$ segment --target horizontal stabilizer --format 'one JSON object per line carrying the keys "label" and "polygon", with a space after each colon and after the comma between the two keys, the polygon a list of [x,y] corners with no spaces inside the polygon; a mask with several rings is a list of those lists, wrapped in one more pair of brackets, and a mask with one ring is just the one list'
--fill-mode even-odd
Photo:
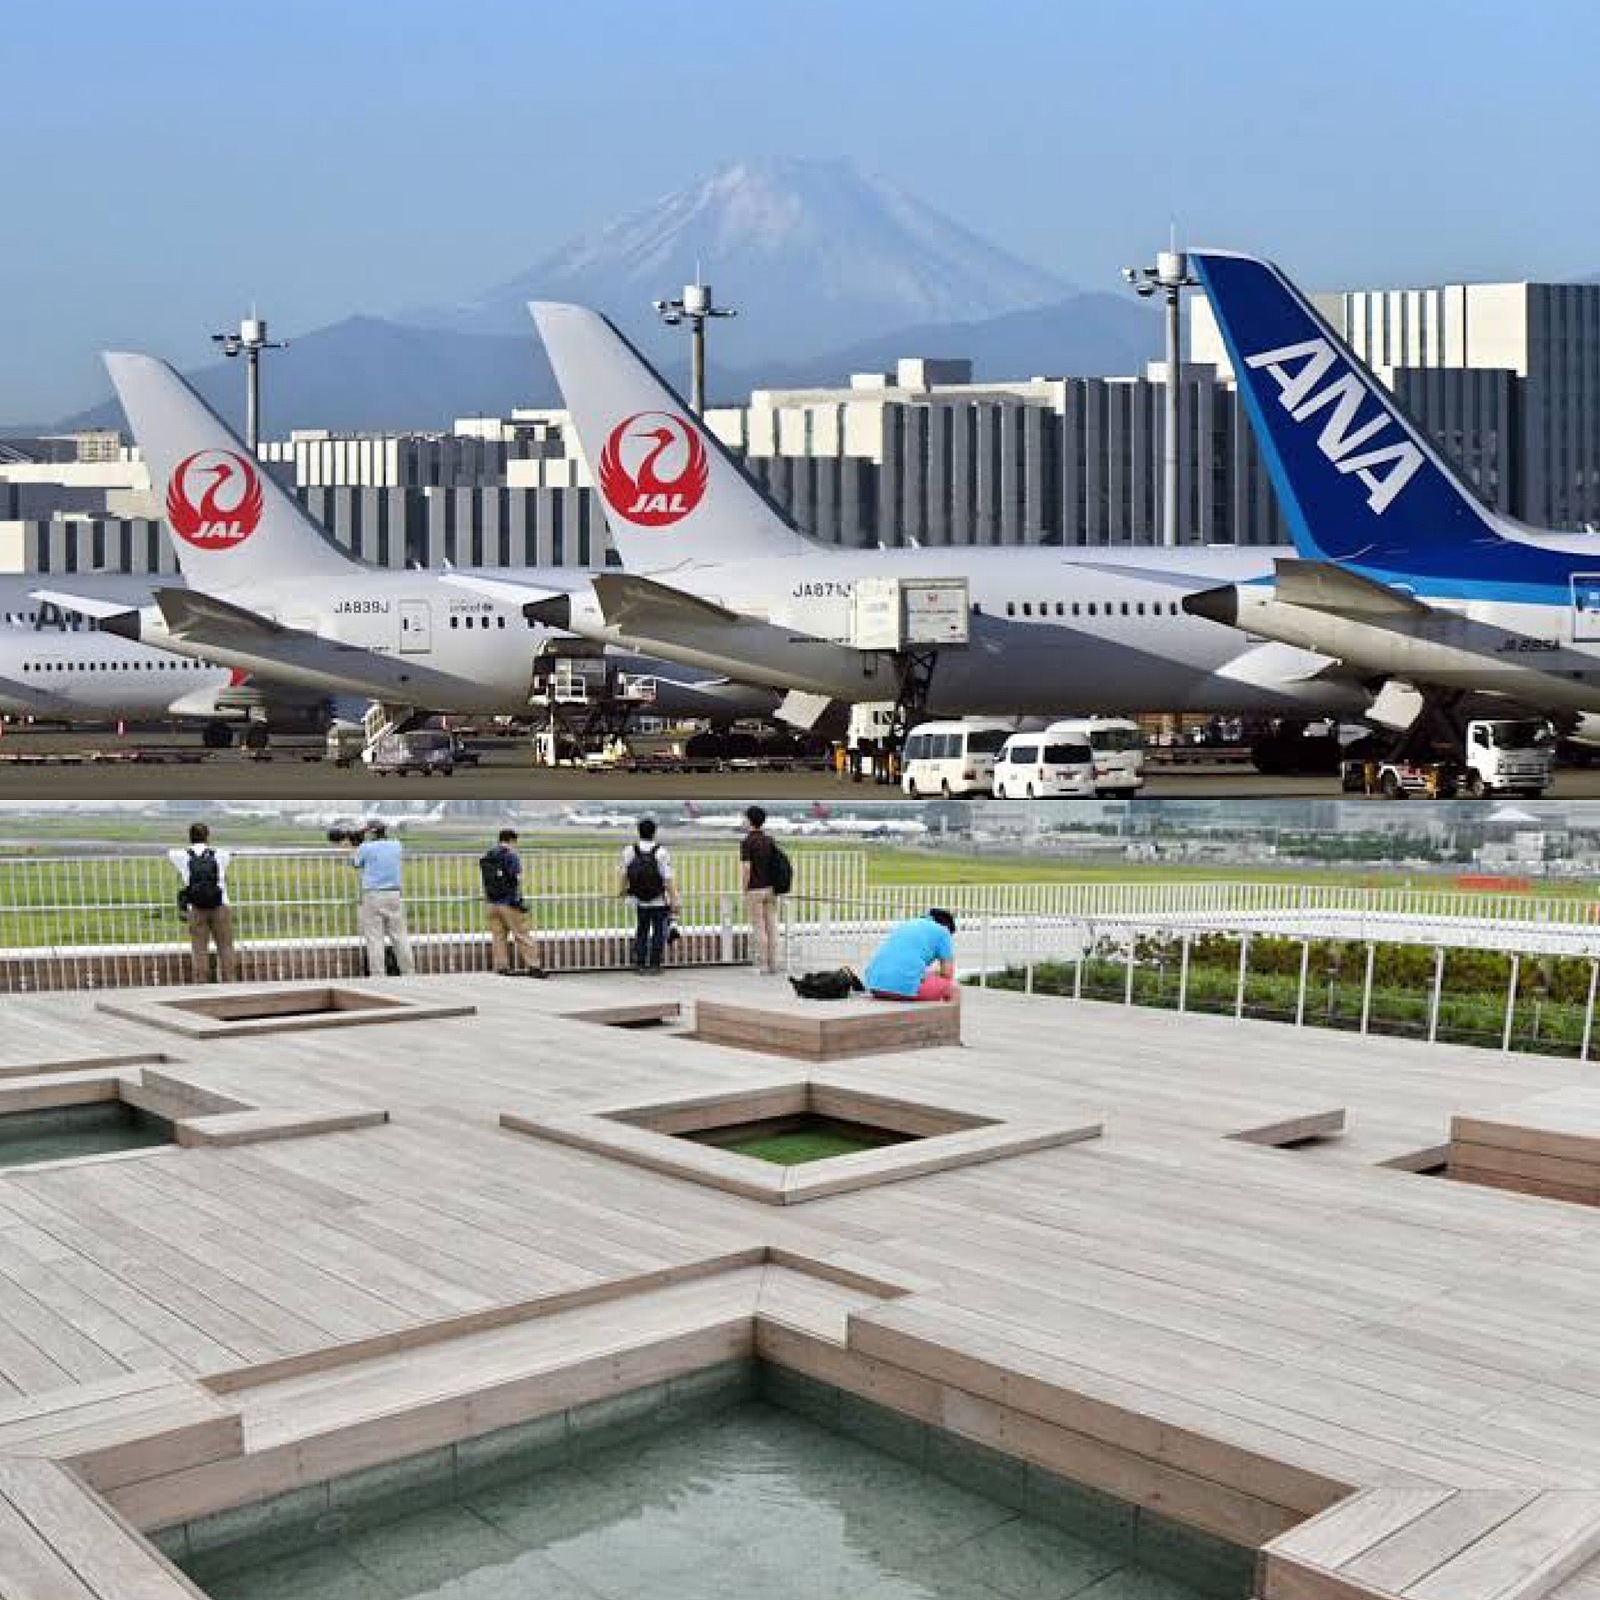
{"label": "horizontal stabilizer", "polygon": [[523,606],[552,599],[564,595],[565,591],[551,589],[547,586],[529,584],[507,579],[491,578],[468,573],[452,572],[439,575],[441,583],[508,604]]}
{"label": "horizontal stabilizer", "polygon": [[276,637],[295,631],[251,609],[193,589],[162,588],[155,591],[153,596],[168,629],[175,637],[199,643],[210,639],[220,643],[236,643],[247,637]]}
{"label": "horizontal stabilizer", "polygon": [[121,601],[84,596],[64,591],[40,589],[30,592],[30,597],[42,603],[54,605],[64,612],[83,616],[98,621],[135,615],[138,608]]}
{"label": "horizontal stabilizer", "polygon": [[626,631],[631,623],[639,621],[652,625],[679,621],[701,626],[708,624],[734,626],[750,621],[749,617],[673,587],[650,579],[621,573],[603,573],[593,579],[594,592],[608,622]]}
{"label": "horizontal stabilizer", "polygon": [[1410,594],[1333,563],[1282,557],[1275,562],[1276,598],[1285,603],[1346,615],[1373,616],[1425,615],[1430,608]]}
{"label": "horizontal stabilizer", "polygon": [[593,592],[610,640],[665,659],[726,674],[743,682],[804,691],[834,700],[893,699],[895,675],[892,659],[879,653],[864,651],[724,607],[647,578],[612,571],[593,578]]}

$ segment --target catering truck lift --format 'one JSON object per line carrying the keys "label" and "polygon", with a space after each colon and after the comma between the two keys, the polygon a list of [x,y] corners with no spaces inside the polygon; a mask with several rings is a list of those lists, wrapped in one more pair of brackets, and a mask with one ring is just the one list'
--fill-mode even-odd
{"label": "catering truck lift", "polygon": [[1459,741],[1440,742],[1429,749],[1403,748],[1388,756],[1347,759],[1340,767],[1344,792],[1373,794],[1392,799],[1420,796],[1428,798],[1479,797],[1495,795],[1542,796],[1551,784],[1557,740],[1556,730],[1548,720],[1533,718],[1507,719],[1475,719],[1465,721]]}

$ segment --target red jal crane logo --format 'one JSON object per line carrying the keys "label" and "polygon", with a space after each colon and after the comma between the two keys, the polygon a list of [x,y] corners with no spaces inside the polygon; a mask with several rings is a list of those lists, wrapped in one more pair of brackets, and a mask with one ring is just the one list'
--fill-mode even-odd
{"label": "red jal crane logo", "polygon": [[174,532],[187,543],[202,549],[225,549],[242,543],[258,526],[265,506],[258,469],[242,456],[229,450],[209,449],[190,455],[177,466],[169,481],[165,514]]}
{"label": "red jal crane logo", "polygon": [[646,412],[633,415],[613,428],[602,451],[598,472],[600,486],[609,508],[630,522],[647,527],[666,527],[694,511],[706,492],[710,469],[705,446],[684,418],[670,413]]}

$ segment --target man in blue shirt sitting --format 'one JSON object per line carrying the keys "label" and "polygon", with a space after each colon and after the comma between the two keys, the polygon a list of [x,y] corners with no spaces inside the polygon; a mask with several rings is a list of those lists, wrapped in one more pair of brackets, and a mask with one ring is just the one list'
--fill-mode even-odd
{"label": "man in blue shirt sitting", "polygon": [[361,889],[359,929],[366,946],[369,976],[382,976],[385,971],[384,951],[386,938],[392,944],[398,973],[409,976],[415,969],[409,942],[401,886],[402,847],[399,841],[388,839],[386,824],[375,820],[364,825],[363,836],[352,857],[352,865],[360,873]]}
{"label": "man in blue shirt sitting", "polygon": [[863,973],[866,986],[874,998],[902,1001],[939,1001],[959,1003],[959,988],[955,980],[953,952],[954,917],[949,911],[935,908],[923,915],[893,926]]}

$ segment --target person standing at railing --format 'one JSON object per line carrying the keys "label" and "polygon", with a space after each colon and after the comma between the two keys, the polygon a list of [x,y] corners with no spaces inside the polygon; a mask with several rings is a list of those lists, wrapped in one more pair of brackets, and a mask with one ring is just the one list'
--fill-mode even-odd
{"label": "person standing at railing", "polygon": [[212,847],[206,823],[191,824],[187,848],[168,851],[169,858],[182,881],[176,901],[186,920],[190,936],[192,981],[197,984],[210,982],[210,946],[215,943],[218,981],[227,982],[237,980],[237,959],[232,940],[231,911],[226,892],[226,873],[232,853]]}
{"label": "person standing at railing", "polygon": [[644,975],[657,975],[662,971],[669,926],[678,900],[669,851],[657,839],[657,823],[648,816],[637,821],[638,839],[624,850],[619,871],[619,894],[633,903],[636,919],[633,960],[634,971]]}
{"label": "person standing at railing", "polygon": [[792,869],[788,858],[765,829],[767,814],[760,805],[751,805],[744,813],[746,830],[740,846],[742,884],[749,918],[752,962],[765,974],[778,973],[778,897],[789,892],[792,881]]}
{"label": "person standing at railing", "polygon": [[388,838],[386,825],[375,819],[351,839],[358,839],[350,861],[360,875],[361,891],[358,924],[366,949],[369,976],[382,976],[385,971],[385,943],[392,944],[396,970],[402,976],[414,972],[414,959],[409,941],[402,889],[402,843]]}
{"label": "person standing at railing", "polygon": [[[497,843],[479,861],[490,933],[493,971],[501,975],[546,978],[546,968],[540,963],[537,945],[530,928],[526,902],[522,892],[522,864],[517,850],[518,834],[510,827],[499,831]],[[512,967],[513,948],[521,961],[520,969]]]}
{"label": "person standing at railing", "polygon": [[960,991],[955,976],[953,938],[957,924],[952,912],[934,907],[924,915],[896,924],[884,939],[862,975],[872,998],[900,1001],[935,1001],[959,1003]]}

